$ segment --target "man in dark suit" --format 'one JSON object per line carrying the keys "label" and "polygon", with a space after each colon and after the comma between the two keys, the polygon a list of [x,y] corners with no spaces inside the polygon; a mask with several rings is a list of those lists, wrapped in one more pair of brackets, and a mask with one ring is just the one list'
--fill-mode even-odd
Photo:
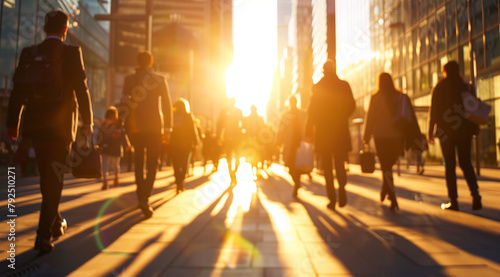
{"label": "man in dark suit", "polygon": [[[59,238],[67,227],[58,210],[62,192],[64,175],[72,143],[75,139],[78,122],[78,110],[82,116],[83,126],[83,133],[88,136],[92,133],[93,119],[90,97],[86,81],[86,76],[80,47],[63,43],[66,37],[68,26],[69,16],[61,10],[54,10],[46,14],[44,30],[48,36],[42,43],[23,49],[18,66],[14,75],[14,87],[10,97],[7,118],[7,134],[9,138],[17,141],[21,110],[23,113],[22,136],[32,140],[40,173],[40,185],[42,197],[42,202],[35,246],[36,249],[43,253],[51,251],[54,246],[51,240]],[[62,82],[61,97],[43,108],[35,103],[26,102],[27,87],[16,80],[21,71],[25,68],[29,59],[25,58],[33,54],[34,52],[45,55],[61,62],[60,73]],[[36,46],[36,51],[32,48]]]}
{"label": "man in dark suit", "polygon": [[[147,51],[139,52],[137,57],[138,67],[135,73],[126,77],[124,85],[121,108],[125,115],[125,127],[131,143],[135,150],[134,163],[135,161],[135,174],[139,206],[146,218],[150,218],[153,214],[153,210],[149,204],[149,200],[155,179],[162,146],[162,136],[168,136],[171,130],[172,124],[172,112],[170,95],[167,83],[164,77],[152,72],[151,67],[153,60],[151,53]],[[146,161],[146,177],[144,177],[144,156],[145,152],[147,156]]]}
{"label": "man in dark suit", "polygon": [[478,190],[477,178],[474,171],[471,160],[471,148],[473,135],[479,133],[479,127],[465,118],[463,109],[461,110],[457,107],[463,107],[461,92],[470,91],[468,84],[464,82],[459,72],[459,64],[455,61],[451,61],[443,66],[444,79],[440,80],[431,93],[432,97],[429,113],[428,138],[429,143],[434,144],[434,136],[439,138],[445,164],[445,169],[446,181],[450,202],[441,204],[441,208],[447,210],[459,210],[457,199],[456,155],[458,155],[458,161],[470,190],[471,195],[473,199],[472,204],[472,210],[478,210],[482,208],[481,197]]}
{"label": "man in dark suit", "polygon": [[320,159],[321,167],[324,171],[327,194],[330,201],[327,207],[334,210],[336,202],[336,195],[333,182],[332,161],[332,154],[335,162],[335,169],[339,186],[339,207],[345,206],[347,201],[345,187],[347,180],[346,172],[344,163],[347,159],[347,155],[351,148],[351,143],[349,131],[349,118],[354,111],[355,107],[355,101],[350,87],[348,83],[338,78],[333,61],[329,60],[323,65],[324,76],[318,83],[313,86],[312,92],[313,92],[307,112],[306,131],[306,140],[311,141],[314,134],[314,139],[316,152]]}

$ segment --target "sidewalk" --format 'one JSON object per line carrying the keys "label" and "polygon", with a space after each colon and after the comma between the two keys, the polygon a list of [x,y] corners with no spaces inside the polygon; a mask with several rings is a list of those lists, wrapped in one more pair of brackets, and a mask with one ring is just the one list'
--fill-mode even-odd
{"label": "sidewalk", "polygon": [[[380,172],[361,174],[357,165],[351,165],[348,180],[348,205],[334,212],[327,209],[323,177],[315,174],[310,181],[305,174],[302,178],[303,187],[299,192],[299,201],[292,197],[291,179],[281,166],[273,165],[261,179],[253,182],[247,167],[239,171],[237,187],[228,190],[229,178],[225,173],[204,174],[201,168],[196,168],[195,175],[187,180],[186,191],[176,196],[171,170],[159,172],[152,201],[155,212],[154,218],[143,220],[140,210],[136,209],[135,189],[132,173],[123,174],[121,187],[100,192],[100,184],[94,180],[70,179],[66,182],[60,211],[69,223],[67,234],[58,241],[53,252],[40,256],[32,249],[37,220],[40,197],[37,191],[36,178],[19,180],[17,202],[20,206],[16,238],[16,271],[9,270],[5,262],[0,263],[0,273],[9,276],[460,276],[500,276],[500,216],[498,202],[500,198],[500,171],[483,169],[479,183],[483,199],[484,210],[472,213],[470,199],[464,180],[459,179],[459,197],[461,212],[442,211],[438,205],[447,199],[443,166],[426,166],[425,176],[414,174],[411,166],[409,174],[403,167],[401,176],[395,178],[400,211],[395,214],[388,209],[389,203],[379,203]],[[0,244],[2,261],[6,258],[7,243],[3,239]],[[3,238],[7,237],[8,229],[3,222],[0,231]],[[2,198],[1,209],[6,205],[6,199]]]}

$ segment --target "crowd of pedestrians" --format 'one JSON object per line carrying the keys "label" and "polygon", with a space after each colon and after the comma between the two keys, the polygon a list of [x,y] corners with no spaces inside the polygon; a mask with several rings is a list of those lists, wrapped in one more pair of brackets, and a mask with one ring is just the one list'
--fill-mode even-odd
{"label": "crowd of pedestrians", "polygon": [[[177,194],[185,190],[184,183],[195,153],[201,147],[204,168],[209,160],[213,163],[213,172],[219,169],[219,158],[226,158],[231,188],[238,183],[237,173],[242,157],[257,171],[279,159],[281,150],[281,158],[293,181],[292,196],[298,198],[302,174],[310,174],[313,165],[323,173],[328,200],[327,209],[343,208],[347,203],[346,187],[348,183],[345,163],[352,148],[349,123],[356,106],[350,85],[337,76],[335,65],[330,59],[323,66],[324,77],[313,86],[309,106],[305,109],[299,109],[297,98],[293,95],[288,98],[288,107],[282,115],[276,130],[259,115],[256,107],[252,106],[250,115],[246,117],[236,105],[236,99],[230,98],[227,105],[221,110],[215,128],[208,128],[203,132],[201,125],[190,109],[190,102],[181,98],[172,103],[167,79],[152,70],[153,56],[148,50],[138,53],[136,71],[125,78],[121,102],[108,108],[96,134],[102,157],[102,190],[109,189],[108,175],[112,175],[114,187],[119,186],[120,160],[125,150],[134,152],[134,169],[138,207],[147,219],[155,214],[149,200],[166,146],[168,158],[173,166]],[[54,248],[53,242],[65,233],[67,224],[58,210],[65,174],[74,163],[75,153],[79,153],[78,149],[73,149],[79,120],[82,126],[79,131],[87,141],[92,140],[94,121],[92,109],[80,47],[64,43],[68,28],[69,16],[62,11],[54,10],[46,15],[44,27],[47,37],[43,42],[23,49],[14,76],[14,86],[9,102],[6,133],[9,139],[16,141],[19,135],[22,114],[22,137],[29,140],[39,173],[42,198],[35,248],[44,254]],[[393,167],[406,150],[415,162],[419,175],[424,173],[424,160],[422,154],[427,148],[427,141],[421,132],[409,97],[396,88],[390,73],[380,73],[376,91],[372,94],[364,122],[363,143],[369,146],[372,136],[382,173],[380,200],[390,199],[390,210],[399,210],[393,174]],[[474,211],[482,207],[477,181],[471,161],[471,139],[479,131],[478,126],[466,119],[456,107],[462,105],[460,92],[471,90],[459,75],[458,63],[452,61],[443,66],[444,78],[433,89],[427,134],[429,143],[434,144],[434,137],[439,138],[445,164],[449,203],[443,203],[442,209],[459,210],[456,177],[456,155],[470,190]],[[40,59],[45,61],[45,70],[36,70]],[[333,168],[337,179],[338,189],[334,186]],[[453,117],[460,121],[446,120]],[[317,157],[315,166],[313,156]]]}

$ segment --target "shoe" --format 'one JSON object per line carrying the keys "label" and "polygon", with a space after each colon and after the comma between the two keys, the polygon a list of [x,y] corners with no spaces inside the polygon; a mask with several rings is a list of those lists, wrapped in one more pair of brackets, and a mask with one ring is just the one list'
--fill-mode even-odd
{"label": "shoe", "polygon": [[35,242],[34,249],[39,251],[40,254],[44,254],[52,251],[54,247],[54,244],[50,242],[50,239],[46,239],[41,237],[37,235]]}
{"label": "shoe", "polygon": [[103,180],[103,186],[102,184],[101,190],[107,190],[108,188],[108,184],[106,179]]}
{"label": "shoe", "polygon": [[114,180],[114,187],[118,187],[119,185],[119,180],[117,175]]}
{"label": "shoe", "polygon": [[481,196],[479,195],[475,195],[477,196],[473,196],[473,200],[472,209],[474,210],[478,210],[482,209],[482,207]]}
{"label": "shoe", "polygon": [[423,175],[424,171],[424,168],[420,168],[418,171],[419,176],[420,175]]}
{"label": "shoe", "polygon": [[292,195],[294,198],[298,198],[298,188],[296,187],[294,187]]}
{"label": "shoe", "polygon": [[399,210],[399,206],[398,205],[397,200],[393,200],[395,201],[391,201],[390,210],[394,212],[394,211]]}
{"label": "shoe", "polygon": [[441,209],[444,210],[452,210],[457,211],[459,210],[458,203],[455,201],[451,201],[448,203],[442,203],[441,205]]}
{"label": "shoe", "polygon": [[347,201],[346,193],[345,188],[345,186],[340,186],[339,189],[339,207],[344,207],[346,205]]}
{"label": "shoe", "polygon": [[154,213],[154,211],[151,206],[148,205],[150,204],[140,204],[139,207],[143,213],[145,217],[145,219],[148,219],[152,217]]}
{"label": "shoe", "polygon": [[327,208],[333,211],[335,211],[335,204],[337,203],[333,202],[330,202],[327,206]]}
{"label": "shoe", "polygon": [[64,219],[62,219],[62,220],[60,223],[55,225],[52,229],[52,238],[53,240],[57,240],[60,237],[65,234],[65,232],[67,229],[67,221]]}

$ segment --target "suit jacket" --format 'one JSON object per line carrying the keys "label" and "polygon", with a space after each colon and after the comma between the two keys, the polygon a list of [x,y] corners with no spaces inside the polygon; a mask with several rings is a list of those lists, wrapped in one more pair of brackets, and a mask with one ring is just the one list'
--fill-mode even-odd
{"label": "suit jacket", "polygon": [[164,133],[164,129],[169,130],[172,126],[172,112],[170,95],[167,83],[164,77],[154,73],[148,68],[138,68],[135,73],[126,77],[123,92],[122,109],[126,109],[125,127],[129,135],[136,134],[143,134],[160,135]]}
{"label": "suit jacket", "polygon": [[462,137],[466,138],[475,134],[479,131],[478,126],[464,118],[463,110],[463,105],[461,92],[469,90],[469,86],[459,78],[454,80],[448,77],[439,81],[432,91],[431,105],[429,111],[429,115],[428,134],[431,134],[443,140],[450,136],[453,137]]}
{"label": "suit jacket", "polygon": [[324,76],[318,83],[313,86],[312,92],[313,92],[307,112],[306,135],[310,137],[315,133],[315,144],[317,151],[334,151],[340,154],[346,154],[352,149],[349,131],[349,118],[355,109],[355,101],[349,84],[335,76]]}
{"label": "suit jacket", "polygon": [[[30,109],[24,102],[24,96],[23,87],[14,82],[14,87],[9,100],[9,104],[7,116],[7,128],[17,128],[20,122],[21,114],[23,114],[21,130],[21,134],[25,137],[40,141],[51,140],[62,140],[70,142],[75,140],[78,124],[78,110],[82,118],[83,123],[92,124],[93,120],[93,116],[90,97],[86,81],[86,77],[81,50],[79,46],[68,45],[57,39],[50,38],[37,45],[38,53],[42,54],[53,55],[58,54],[62,56],[63,95],[61,101],[51,104],[51,108],[43,111]],[[30,55],[31,47],[27,47],[22,50],[20,61],[16,71],[24,65],[25,61],[22,57],[26,55]],[[56,53],[61,43],[63,46],[61,52]]]}

